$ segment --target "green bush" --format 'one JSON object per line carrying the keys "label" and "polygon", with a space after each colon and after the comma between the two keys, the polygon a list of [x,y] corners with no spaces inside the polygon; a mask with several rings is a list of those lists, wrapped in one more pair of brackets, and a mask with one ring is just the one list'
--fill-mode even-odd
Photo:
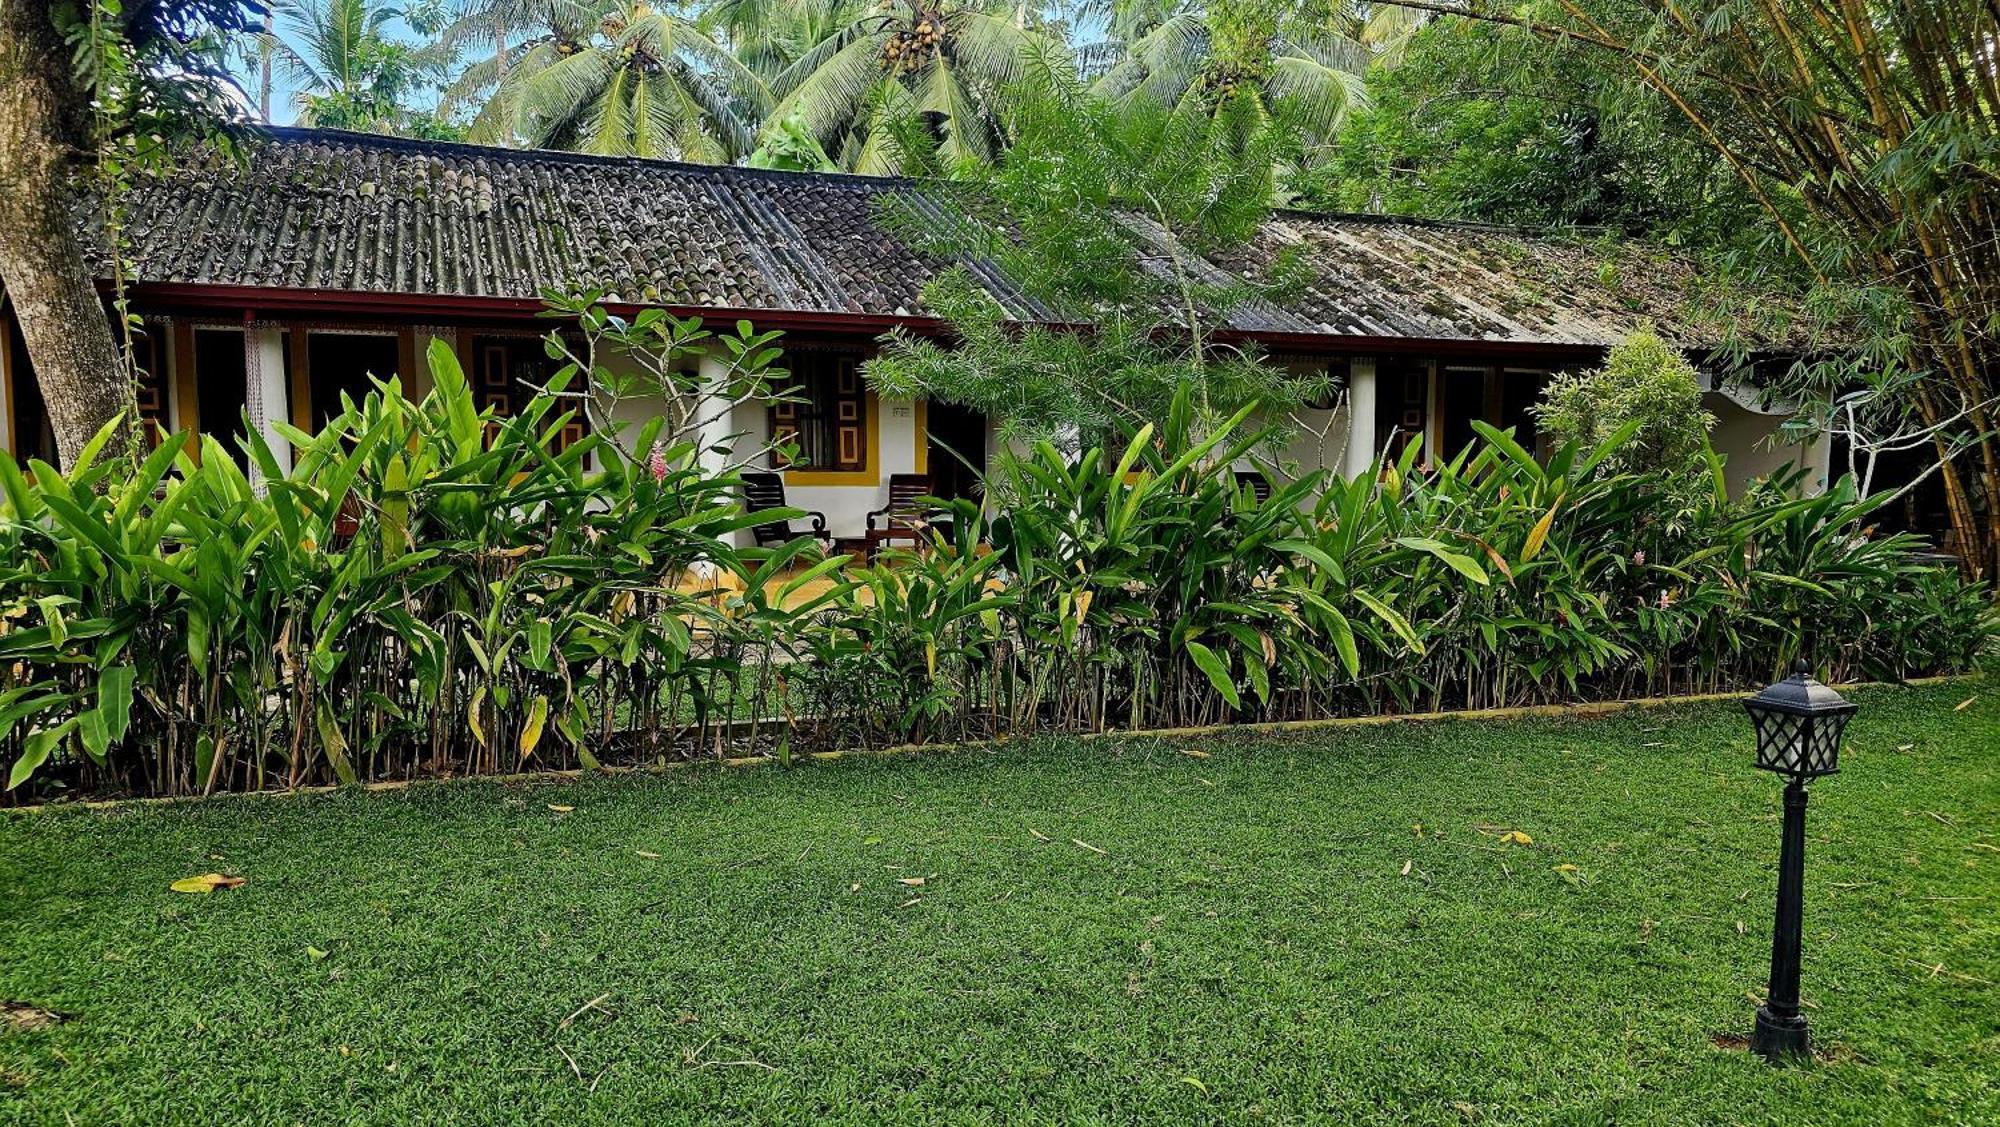
{"label": "green bush", "polygon": [[1690,363],[1651,330],[1640,330],[1612,348],[1602,369],[1557,375],[1534,410],[1538,423],[1554,442],[1598,446],[1630,423],[1633,431],[1606,459],[1609,470],[1656,475],[1679,505],[1699,504],[1709,475],[1708,434],[1717,420],[1702,407],[1699,377]]}
{"label": "green bush", "polygon": [[[479,414],[448,350],[432,352],[436,389],[415,404],[390,382],[314,435],[287,432],[298,454],[288,471],[255,434],[244,445],[259,486],[211,439],[197,461],[172,440],[137,466],[85,457],[73,471],[0,463],[0,753],[14,794],[111,791],[166,794],[651,761],[751,748],[782,754],[861,744],[1527,703],[1746,687],[1775,677],[1803,652],[1829,678],[1893,678],[1969,668],[1997,631],[1988,593],[1924,562],[1914,537],[1863,535],[1874,506],[1846,481],[1810,497],[1782,479],[1733,504],[1713,489],[1677,496],[1654,475],[1619,468],[1638,422],[1540,461],[1491,427],[1465,456],[1431,473],[1415,471],[1416,452],[1355,480],[1316,474],[1259,499],[1233,472],[1267,436],[1197,420],[1188,398],[1116,446],[1070,454],[1046,443],[999,463],[987,485],[989,509],[956,502],[924,552],[893,552],[866,568],[802,540],[777,550],[735,549],[732,535],[756,521],[738,509],[732,474],[704,470],[685,415],[561,446],[583,357],[512,420]],[[647,340],[663,380],[683,348],[716,344],[689,323],[647,317],[628,327],[584,311],[586,333]],[[737,366],[732,393],[769,393],[770,338],[722,337]]]}

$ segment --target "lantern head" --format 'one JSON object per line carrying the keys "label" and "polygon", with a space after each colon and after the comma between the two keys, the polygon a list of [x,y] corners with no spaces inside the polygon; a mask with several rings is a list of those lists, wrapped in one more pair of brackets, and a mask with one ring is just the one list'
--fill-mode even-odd
{"label": "lantern head", "polygon": [[1802,660],[1792,675],[1742,702],[1756,728],[1758,768],[1785,774],[1798,781],[1837,772],[1841,734],[1857,707],[1811,676]]}

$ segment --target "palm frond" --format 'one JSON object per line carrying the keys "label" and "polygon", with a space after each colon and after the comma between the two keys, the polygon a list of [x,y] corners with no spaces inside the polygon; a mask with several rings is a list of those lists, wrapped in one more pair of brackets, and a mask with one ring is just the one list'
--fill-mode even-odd
{"label": "palm frond", "polygon": [[1274,103],[1282,103],[1301,127],[1317,141],[1328,140],[1348,111],[1365,104],[1367,98],[1365,80],[1359,73],[1327,66],[1316,59],[1299,54],[1275,55],[1266,89]]}

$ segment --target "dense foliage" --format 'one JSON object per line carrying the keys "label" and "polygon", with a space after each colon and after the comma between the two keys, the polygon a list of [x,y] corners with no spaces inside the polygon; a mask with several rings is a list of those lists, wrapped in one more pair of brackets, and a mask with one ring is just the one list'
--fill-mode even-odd
{"label": "dense foliage", "polygon": [[[0,462],[0,753],[16,795],[69,786],[163,793],[633,762],[753,747],[780,753],[850,744],[1521,703],[1729,687],[1768,679],[1804,650],[1830,677],[1890,678],[1966,667],[1995,629],[1984,592],[1925,564],[1913,538],[1865,536],[1871,506],[1847,486],[1796,498],[1781,481],[1734,505],[1716,489],[1684,523],[1661,521],[1656,483],[1606,468],[1631,428],[1591,450],[1572,445],[1540,463],[1499,431],[1428,474],[1406,459],[1350,482],[1316,474],[1259,499],[1233,472],[1259,443],[1240,413],[1196,438],[1198,411],[1185,395],[1159,421],[1079,456],[1042,442],[995,471],[990,513],[959,501],[924,553],[891,553],[875,566],[820,554],[812,540],[765,552],[731,546],[745,525],[729,474],[705,470],[692,417],[560,445],[575,365],[515,419],[480,416],[448,350],[432,352],[435,390],[414,404],[391,382],[314,435],[290,434],[299,456],[288,471],[256,434],[245,441],[259,486],[209,437],[197,462],[178,440],[160,445],[142,465],[86,456],[70,471]],[[768,340],[723,337],[747,386],[768,370]],[[688,329],[654,317],[669,363]]]}
{"label": "dense foliage", "polygon": [[1708,438],[1716,418],[1701,405],[1703,392],[1698,373],[1686,359],[1653,332],[1641,330],[1611,349],[1602,368],[1557,374],[1533,409],[1540,429],[1557,443],[1576,442],[1590,447],[1606,442],[1630,425],[1628,437],[1606,460],[1607,469],[1657,477],[1665,496],[1685,498],[1706,488]]}
{"label": "dense foliage", "polygon": [[1254,400],[1282,418],[1302,401],[1329,393],[1324,379],[1271,364],[1253,348],[1216,340],[1216,330],[1234,310],[1299,280],[1295,260],[1235,275],[1197,267],[1190,254],[1239,249],[1270,214],[1276,130],[1245,128],[1238,118],[1261,111],[1243,102],[1217,116],[1187,102],[1165,111],[1136,97],[1115,105],[1095,97],[1080,80],[1054,67],[1036,66],[1017,87],[1007,123],[1015,144],[994,163],[962,162],[952,171],[964,188],[941,200],[930,195],[888,198],[886,219],[909,241],[954,262],[991,264],[1042,314],[1035,322],[1022,324],[965,265],[948,270],[924,287],[925,304],[954,328],[951,342],[896,332],[868,367],[869,379],[886,394],[966,404],[1002,421],[1010,437],[1080,437],[1085,445],[1161,417],[1177,394],[1191,393],[1205,427]]}

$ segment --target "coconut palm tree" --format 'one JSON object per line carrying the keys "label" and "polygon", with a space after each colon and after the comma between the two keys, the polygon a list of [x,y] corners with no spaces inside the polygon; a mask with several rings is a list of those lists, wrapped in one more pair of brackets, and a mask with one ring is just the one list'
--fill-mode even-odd
{"label": "coconut palm tree", "polygon": [[690,18],[640,2],[597,3],[558,0],[543,3],[535,16],[544,23],[517,44],[499,35],[494,55],[471,64],[446,93],[447,103],[486,92],[485,102],[469,131],[474,139],[597,153],[681,159],[714,163],[730,161],[754,148],[754,128],[769,100],[763,82]]}
{"label": "coconut palm tree", "polygon": [[715,0],[704,7],[699,18],[702,25],[728,46],[737,58],[769,84],[811,50],[834,35],[870,6],[870,0]]}
{"label": "coconut palm tree", "polygon": [[901,170],[904,157],[893,122],[922,117],[932,124],[939,154],[946,160],[991,160],[1004,143],[1002,112],[1009,88],[1025,73],[1031,60],[1069,60],[1067,46],[1045,29],[1030,6],[993,0],[880,0],[871,4],[842,4],[839,24],[773,80],[772,89],[779,101],[767,119],[767,130],[796,119],[845,169],[887,175]]}
{"label": "coconut palm tree", "polygon": [[1254,122],[1284,109],[1311,144],[1328,141],[1347,111],[1365,98],[1364,75],[1370,64],[1396,54],[1422,20],[1420,15],[1398,7],[1341,0],[1288,7],[1245,0],[1211,3],[1162,3],[1157,0],[1126,0],[1105,5],[1101,16],[1113,37],[1086,49],[1087,57],[1100,61],[1096,91],[1114,100],[1142,98],[1173,107],[1194,99],[1216,107],[1229,98],[1254,112],[1238,118]]}
{"label": "coconut palm tree", "polygon": [[370,130],[394,130],[406,115],[404,99],[420,87],[432,69],[418,48],[388,35],[388,24],[404,15],[401,9],[367,0],[282,0],[274,6],[276,21],[268,47],[277,66],[297,89],[298,119],[303,124]]}

